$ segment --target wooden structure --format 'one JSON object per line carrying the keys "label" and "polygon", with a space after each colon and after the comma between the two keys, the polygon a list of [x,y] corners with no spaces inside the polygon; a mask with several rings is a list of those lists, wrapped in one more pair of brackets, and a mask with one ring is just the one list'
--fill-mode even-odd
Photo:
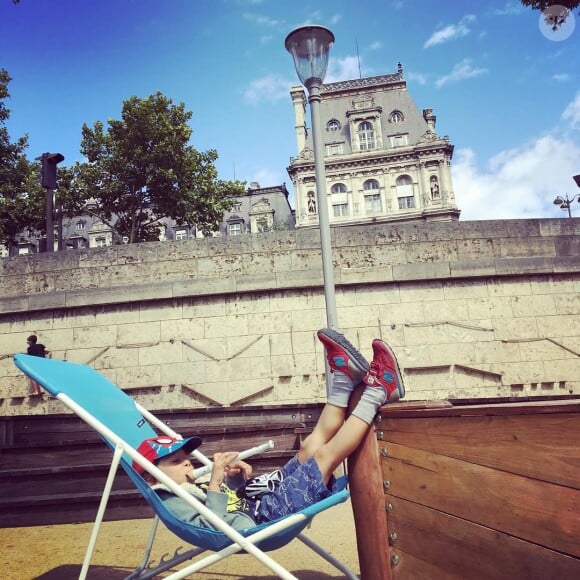
{"label": "wooden structure", "polygon": [[[580,399],[562,400],[495,403],[482,400],[478,404],[456,405],[447,402],[401,403],[383,407],[376,431],[376,442],[368,442],[366,447],[376,446],[375,461],[367,452],[367,475],[374,489],[365,488],[364,477],[351,470],[352,493],[357,529],[362,580],[445,579],[552,579],[564,580],[580,578]],[[382,521],[378,530],[356,516],[356,505],[376,493],[376,470],[382,477],[383,505],[378,507],[386,524],[386,539]],[[377,559],[387,564],[381,572],[371,568]]]}

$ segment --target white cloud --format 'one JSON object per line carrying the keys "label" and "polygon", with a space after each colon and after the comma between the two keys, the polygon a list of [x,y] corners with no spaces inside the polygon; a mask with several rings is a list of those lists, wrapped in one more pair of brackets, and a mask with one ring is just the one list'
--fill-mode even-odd
{"label": "white cloud", "polygon": [[565,121],[569,121],[571,127],[580,129],[580,90],[576,95],[574,100],[568,105],[562,114],[562,119]]}
{"label": "white cloud", "polygon": [[483,68],[473,67],[470,59],[465,58],[460,62],[456,64],[450,73],[439,78],[436,82],[436,87],[440,88],[446,84],[480,76],[483,74],[487,73],[487,69]]}
{"label": "white cloud", "polygon": [[370,50],[372,51],[381,49],[383,46],[383,44],[379,41],[375,41],[368,46],[368,50]]}
{"label": "white cloud", "polygon": [[475,15],[467,15],[461,19],[459,23],[446,26],[445,27],[434,32],[428,40],[424,44],[424,48],[428,48],[440,44],[459,38],[466,36],[472,31],[468,26],[468,23],[472,22],[476,19]]}
{"label": "white cloud", "polygon": [[553,75],[552,74],[552,79],[553,79],[559,82],[565,82],[569,80],[571,76],[567,73],[557,73]]}
{"label": "white cloud", "polygon": [[426,84],[428,80],[428,76],[427,75],[423,73],[405,72],[405,78],[410,81],[413,81],[421,85],[425,85]]}
{"label": "white cloud", "polygon": [[329,61],[329,65],[326,77],[324,83],[330,83],[347,80],[357,79],[360,77],[359,70],[359,59],[355,56],[348,56],[344,58],[331,58]]}
{"label": "white cloud", "polygon": [[491,13],[497,16],[504,16],[517,15],[522,13],[523,9],[522,5],[518,2],[514,1],[508,1],[503,8],[494,9]]}
{"label": "white cloud", "polygon": [[293,83],[287,79],[277,75],[271,74],[252,81],[244,92],[244,97],[245,101],[254,104],[265,101],[275,101],[288,98],[291,87]]}
{"label": "white cloud", "polygon": [[278,172],[267,168],[261,168],[254,171],[252,178],[248,180],[248,183],[253,182],[259,183],[261,187],[268,187],[276,185],[280,185],[286,181],[287,181],[287,177],[285,177]]}
{"label": "white cloud", "polygon": [[580,157],[580,146],[569,138],[546,135],[515,149],[502,151],[489,160],[484,170],[478,167],[475,152],[470,149],[457,150],[452,169],[453,183],[458,207],[462,210],[461,219],[466,220],[529,218],[550,217],[564,217],[560,209],[553,205],[553,199],[575,187],[572,177],[578,170],[577,161]]}
{"label": "white cloud", "polygon": [[331,24],[336,24],[342,19],[342,15],[340,14],[334,14],[336,15],[332,16],[330,20]]}
{"label": "white cloud", "polygon": [[249,21],[259,25],[264,25],[274,27],[278,26],[281,22],[264,15],[258,14],[248,13],[244,13],[243,18]]}

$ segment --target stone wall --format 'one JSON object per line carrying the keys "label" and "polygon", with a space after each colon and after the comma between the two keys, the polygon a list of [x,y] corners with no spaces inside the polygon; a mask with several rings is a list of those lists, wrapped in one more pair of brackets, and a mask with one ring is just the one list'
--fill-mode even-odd
{"label": "stone wall", "polygon": [[[29,400],[27,382],[8,356],[26,349],[26,337],[34,332],[56,358],[90,364],[151,409],[248,404],[279,404],[325,400],[323,353],[314,333],[326,320],[318,229],[221,238],[152,243],[0,259],[0,414],[62,412],[58,402]],[[371,339],[377,336],[389,342],[397,353],[406,379],[408,399],[580,394],[580,219],[549,219],[334,227],[332,234],[339,326],[369,356]]]}

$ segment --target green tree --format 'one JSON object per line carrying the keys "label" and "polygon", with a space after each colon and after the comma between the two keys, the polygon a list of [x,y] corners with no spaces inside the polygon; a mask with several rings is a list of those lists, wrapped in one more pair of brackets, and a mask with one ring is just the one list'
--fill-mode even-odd
{"label": "green tree", "polygon": [[29,162],[25,154],[29,142],[26,134],[12,143],[5,123],[11,114],[4,101],[9,98],[8,85],[12,79],[5,69],[0,69],[0,243],[9,247],[17,241],[18,235],[25,229],[34,230],[43,228],[42,220],[44,203],[43,191],[39,183],[39,164]]}
{"label": "green tree", "polygon": [[75,168],[74,190],[76,197],[82,191],[87,202],[87,212],[97,217],[112,229],[117,243],[126,236],[130,243],[155,240],[159,237],[159,221],[166,217],[172,218],[179,225],[194,224],[206,235],[216,231],[225,211],[231,209],[233,202],[232,195],[244,193],[244,183],[218,180],[214,163],[218,156],[215,150],[200,152],[188,144],[192,131],[188,124],[192,114],[186,110],[183,103],[176,105],[161,92],[143,99],[133,96],[123,103],[121,120],[109,120],[106,132],[102,122],[95,122],[93,128],[83,124],[81,152],[89,161]]}

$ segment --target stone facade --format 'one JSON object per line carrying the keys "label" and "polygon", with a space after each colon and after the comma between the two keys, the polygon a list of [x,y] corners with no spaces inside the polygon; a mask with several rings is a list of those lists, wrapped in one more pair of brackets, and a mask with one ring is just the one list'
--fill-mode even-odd
{"label": "stone facade", "polygon": [[[431,108],[420,111],[407,90],[400,64],[397,73],[326,84],[321,87],[319,140],[323,143],[326,178],[326,195],[331,223],[337,225],[413,221],[457,220],[460,212],[456,204],[450,168],[454,148],[447,137],[436,134],[436,117]],[[303,87],[292,87],[291,94],[294,112],[298,156],[291,158],[288,170],[295,189],[296,223],[297,228],[318,226],[318,218],[312,133],[308,131],[306,119],[306,96]]]}
{"label": "stone facade", "polygon": [[[326,322],[318,230],[304,229],[262,234],[109,247],[7,258],[0,261],[0,374],[2,414],[63,412],[58,401],[29,401],[27,383],[9,356],[25,350],[27,336],[34,332],[56,358],[90,364],[151,409],[320,402],[325,399],[324,358],[314,332]],[[580,394],[580,219],[511,220],[507,221],[388,224],[334,228],[332,234],[339,326],[367,356],[372,338],[378,336],[389,342],[397,353],[406,380],[407,399],[460,398]]]}

